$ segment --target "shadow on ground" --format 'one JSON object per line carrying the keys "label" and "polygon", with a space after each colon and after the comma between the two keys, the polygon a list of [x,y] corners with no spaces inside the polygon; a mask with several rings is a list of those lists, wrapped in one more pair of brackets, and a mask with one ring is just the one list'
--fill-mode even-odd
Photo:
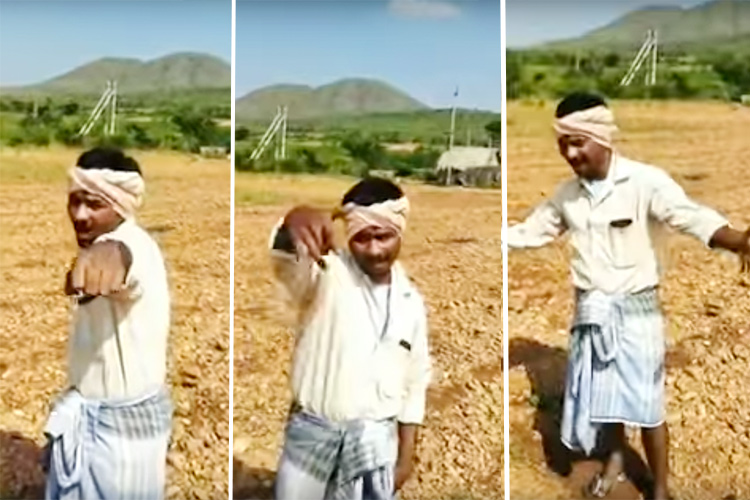
{"label": "shadow on ground", "polygon": [[17,432],[2,430],[0,434],[0,498],[7,499],[38,499],[44,497],[44,482],[45,478],[40,465],[41,449],[34,441]]}
{"label": "shadow on ground", "polygon": [[273,483],[276,475],[275,471],[263,468],[251,467],[245,464],[239,458],[233,457],[233,498],[236,500],[273,500]]}
{"label": "shadow on ground", "polygon": [[[534,429],[541,435],[543,450],[547,467],[555,473],[565,478],[566,484],[573,494],[579,495],[585,486],[602,467],[604,457],[598,451],[591,457],[570,450],[563,445],[560,439],[560,426],[567,361],[567,354],[564,349],[543,344],[534,340],[523,338],[510,339],[509,350],[509,364],[511,369],[518,366],[523,366],[530,380],[532,394],[530,403],[535,406]],[[616,487],[607,498],[616,499],[638,498],[638,491],[648,495],[651,484],[647,467],[636,450],[628,446],[626,453],[626,463],[625,468],[629,481]]]}

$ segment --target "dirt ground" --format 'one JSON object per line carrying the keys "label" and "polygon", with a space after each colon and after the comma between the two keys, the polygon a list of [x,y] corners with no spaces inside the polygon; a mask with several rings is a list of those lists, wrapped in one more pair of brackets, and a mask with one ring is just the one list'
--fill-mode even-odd
{"label": "dirt ground", "polygon": [[[501,199],[500,191],[448,189],[410,184],[404,186],[413,206],[403,248],[403,263],[428,304],[431,348],[436,372],[428,397],[426,422],[418,444],[419,462],[415,476],[406,484],[402,499],[456,499],[503,498],[502,356],[501,325],[502,314]],[[353,181],[345,179],[268,176],[238,174],[236,181],[235,332],[234,427],[234,489],[236,498],[269,498],[282,440],[283,425],[290,400],[288,387],[292,334],[277,300],[271,276],[267,248],[271,228],[286,211],[299,202],[332,209]]]}
{"label": "dirt ground", "polygon": [[[171,153],[135,153],[145,175],[147,193],[138,221],[154,236],[164,252],[172,292],[172,326],[169,342],[168,374],[175,410],[173,442],[169,455],[168,498],[218,499],[228,497],[229,433],[229,289],[230,165],[228,161],[204,160]],[[64,274],[76,251],[75,240],[65,209],[67,183],[65,175],[81,151],[66,149],[17,150],[7,148],[0,150],[0,247],[2,262],[0,278],[0,496],[4,498],[41,498],[44,478],[37,464],[49,402],[64,387],[69,304],[63,292]]]}
{"label": "dirt ground", "polygon": [[[661,251],[666,270],[661,290],[668,326],[667,420],[671,434],[671,487],[676,499],[750,498],[750,324],[749,282],[740,278],[736,258],[705,249],[700,243],[684,236],[671,234],[666,237]],[[565,242],[548,248],[509,255],[510,442],[511,499],[579,499],[581,488],[600,464],[567,454],[559,443],[559,404],[565,372],[568,329],[573,306]],[[722,211],[738,228],[750,225],[750,156],[747,149],[750,126],[750,109],[715,103],[614,103],[613,108],[622,131],[620,148],[624,155],[666,168],[692,197]],[[508,215],[511,222],[520,220],[560,182],[572,173],[557,152],[551,125],[554,108],[552,103],[510,103],[508,114]],[[635,459],[629,469],[635,479],[614,491],[610,498],[638,498],[634,483],[643,487],[642,465]],[[641,450],[637,433],[632,439],[634,450]]]}

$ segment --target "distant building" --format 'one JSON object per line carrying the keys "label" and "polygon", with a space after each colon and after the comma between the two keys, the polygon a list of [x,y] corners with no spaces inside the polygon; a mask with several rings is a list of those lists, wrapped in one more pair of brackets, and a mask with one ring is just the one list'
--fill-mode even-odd
{"label": "distant building", "polygon": [[440,155],[436,167],[437,178],[440,183],[446,185],[497,187],[501,186],[501,168],[500,153],[497,148],[479,147],[455,147]]}

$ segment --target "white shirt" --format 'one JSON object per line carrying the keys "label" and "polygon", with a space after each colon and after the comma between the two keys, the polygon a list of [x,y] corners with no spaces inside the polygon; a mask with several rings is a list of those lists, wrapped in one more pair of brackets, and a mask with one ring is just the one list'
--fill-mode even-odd
{"label": "white shirt", "polygon": [[397,418],[399,422],[421,424],[424,417],[426,390],[430,380],[431,364],[428,348],[426,312],[422,297],[413,286],[398,263],[392,269],[389,313],[382,307],[388,303],[388,286],[377,286],[362,272],[348,251],[323,257],[327,268],[323,269],[304,256],[297,260],[296,255],[272,249],[271,253],[276,277],[290,299],[302,312],[293,359],[291,382],[293,395],[302,408],[332,420]]}
{"label": "white shirt", "polygon": [[113,240],[125,243],[132,255],[132,263],[127,276],[125,291],[113,297],[99,297],[83,305],[74,305],[72,331],[69,347],[69,383],[77,388],[84,397],[94,399],[120,399],[137,397],[160,387],[165,383],[167,338],[170,324],[170,297],[165,267],[161,253],[155,241],[133,221],[125,221],[113,231],[97,238],[95,242]]}
{"label": "white shirt", "polygon": [[614,182],[602,184],[602,190],[595,199],[576,177],[562,184],[552,198],[538,206],[526,220],[509,228],[505,236],[511,249],[542,247],[564,233],[569,233],[573,251],[571,262],[573,282],[575,286],[584,290],[598,289],[606,293],[634,293],[659,284],[659,269],[653,241],[652,223],[664,223],[673,228],[696,237],[707,245],[716,231],[729,223],[720,214],[689,199],[682,188],[662,169],[613,155],[608,176]]}

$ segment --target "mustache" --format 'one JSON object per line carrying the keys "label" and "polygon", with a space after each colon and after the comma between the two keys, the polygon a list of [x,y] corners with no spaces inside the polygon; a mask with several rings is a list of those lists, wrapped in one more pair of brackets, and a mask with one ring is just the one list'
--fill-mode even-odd
{"label": "mustache", "polygon": [[386,262],[389,262],[389,257],[388,255],[385,255],[381,256],[368,256],[364,259],[367,263],[374,264],[378,264]]}
{"label": "mustache", "polygon": [[77,232],[86,232],[90,231],[92,225],[87,222],[79,221],[77,222],[73,222],[74,230]]}

